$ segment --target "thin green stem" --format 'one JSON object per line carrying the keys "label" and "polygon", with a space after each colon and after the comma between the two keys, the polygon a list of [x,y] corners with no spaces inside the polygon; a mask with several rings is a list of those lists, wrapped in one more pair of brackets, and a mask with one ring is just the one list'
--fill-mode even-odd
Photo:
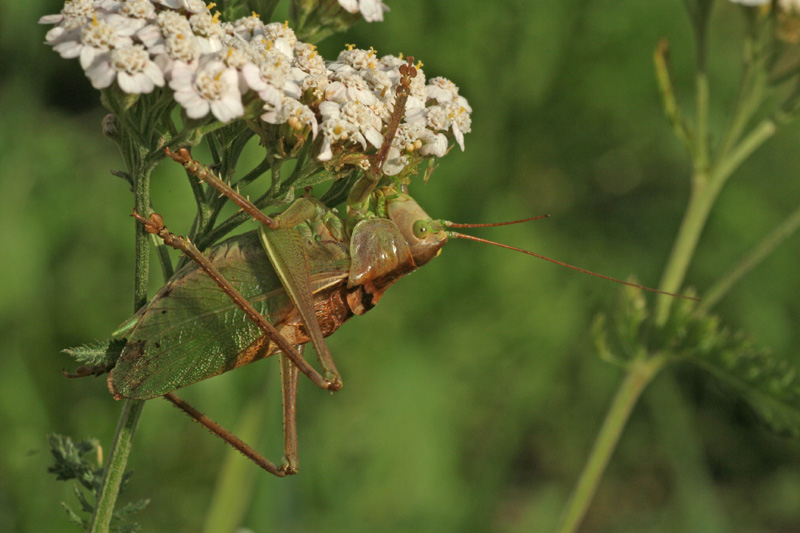
{"label": "thin green stem", "polygon": [[171,278],[174,273],[174,268],[169,253],[169,248],[165,245],[163,243],[155,242],[155,236],[153,236],[153,244],[156,250],[158,259],[161,266],[162,274],[165,283]]}
{"label": "thin green stem", "polygon": [[695,168],[701,171],[709,166],[709,144],[708,121],[709,93],[709,86],[707,74],[704,69],[698,71],[696,79],[696,107],[697,105],[696,129],[697,133],[695,139],[696,146],[695,151]]}
{"label": "thin green stem", "polygon": [[703,171],[709,166],[710,140],[708,126],[709,102],[709,84],[707,70],[708,49],[707,44],[708,25],[712,4],[706,5],[698,3],[694,23],[696,58],[696,72],[695,83],[696,93],[695,97],[696,105],[696,113],[694,161],[696,171]]}
{"label": "thin green stem", "polygon": [[105,533],[109,531],[114,509],[132,445],[132,440],[145,402],[140,400],[126,400],[121,413],[106,468],[102,486],[90,524],[89,531],[93,533]]}
{"label": "thin green stem", "polygon": [[800,228],[800,206],[780,224],[756,246],[752,249],[729,271],[709,289],[697,309],[696,313],[704,313],[708,311],[726,295],[732,287],[736,283],[746,274],[758,265],[780,245]]}
{"label": "thin green stem", "polygon": [[[687,208],[665,268],[658,288],[667,292],[678,292],[683,282],[687,270],[696,248],[701,233],[719,191],[720,182],[713,183],[713,188],[707,177],[702,175],[693,179],[694,183]],[[656,310],[656,323],[661,325],[666,322],[673,299],[665,296],[658,299]]]}
{"label": "thin green stem", "polygon": [[720,188],[727,179],[754,151],[775,134],[777,130],[777,126],[774,119],[769,118],[763,120],[751,130],[739,144],[729,152],[725,158],[721,159],[715,168],[714,175],[714,179],[721,181]]}
{"label": "thin green stem", "polygon": [[[128,458],[132,445],[132,441],[145,401],[126,400],[119,420],[104,472],[104,476],[89,528],[90,533],[106,533],[109,529]],[[146,304],[149,272],[149,235],[142,224],[135,224],[134,309],[136,311]],[[145,214],[150,213],[150,174],[153,167],[144,163],[145,157],[143,151],[132,148],[127,153],[136,155],[135,159],[128,161],[134,180],[135,205],[137,212]]]}
{"label": "thin green stem", "polygon": [[[754,150],[775,133],[775,121],[769,118],[763,121],[741,140],[743,131],[762,102],[765,81],[763,49],[756,33],[750,32],[744,46],[742,72],[737,100],[720,148],[712,161],[708,136],[708,110],[709,94],[706,67],[707,54],[705,37],[709,11],[695,20],[697,55],[696,101],[697,107],[695,149],[690,152],[694,168],[691,197],[670,256],[664,270],[659,288],[668,292],[677,292],[682,284],[711,209],[728,178]],[[656,311],[656,324],[663,324],[667,319],[672,302],[669,298],[659,298]]]}
{"label": "thin green stem", "polygon": [[667,360],[665,357],[656,356],[632,361],[628,368],[628,372],[618,390],[601,428],[589,457],[562,516],[557,532],[568,533],[576,531],[587,511],[611,456],[629,419],[630,415],[642,392],[664,366]]}
{"label": "thin green stem", "polygon": [[726,130],[723,141],[718,152],[719,156],[724,157],[739,140],[742,133],[747,124],[752,117],[750,110],[754,105],[750,102],[751,98],[754,73],[754,66],[751,60],[754,46],[753,36],[749,33],[744,44],[744,59],[742,73],[740,77],[738,93],[731,115],[731,120]]}
{"label": "thin green stem", "polygon": [[[691,197],[670,256],[668,260],[658,289],[668,292],[678,292],[685,278],[686,272],[693,256],[700,236],[713,206],[722,188],[730,176],[754,150],[760,146],[776,132],[776,126],[773,120],[765,119],[755,128],[723,159],[711,171],[709,175],[702,173],[694,175]],[[662,324],[666,322],[673,300],[662,296],[657,303],[656,316],[656,324]]]}
{"label": "thin green stem", "polygon": [[267,170],[272,168],[271,156],[267,155],[260,163],[244,176],[239,181],[235,183],[235,187],[245,187],[251,183],[266,172]]}

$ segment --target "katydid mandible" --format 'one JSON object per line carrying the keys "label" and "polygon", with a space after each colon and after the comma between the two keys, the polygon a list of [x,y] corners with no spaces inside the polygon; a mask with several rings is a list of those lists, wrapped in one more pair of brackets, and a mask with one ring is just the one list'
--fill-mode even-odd
{"label": "katydid mandible", "polygon": [[[467,238],[514,249],[583,272],[649,290],[654,290],[597,274],[520,249],[448,231],[447,227],[477,227],[503,224],[466,225],[431,219],[407,193],[404,185],[383,180],[382,166],[402,115],[410,81],[415,74],[411,59],[403,70],[392,120],[383,144],[368,169],[353,188],[347,202],[347,215],[343,217],[310,196],[298,199],[279,215],[269,218],[182,149],[168,155],[198,177],[230,198],[261,224],[258,230],[225,240],[204,256],[188,241],[169,232],[159,215],[132,215],[149,230],[193,260],[175,274],[150,302],[117,331],[127,342],[108,378],[108,387],[116,398],[147,399],[163,396],[270,473],[280,477],[299,471],[295,411],[298,375],[300,371],[321,388],[334,391],[342,387],[341,377],[324,340],[348,319],[371,309],[391,284],[434,258],[451,237]],[[174,390],[239,367],[275,353],[280,353],[284,412],[284,459],[279,467],[173,394]],[[320,374],[303,357],[303,345],[312,342],[323,370]]]}

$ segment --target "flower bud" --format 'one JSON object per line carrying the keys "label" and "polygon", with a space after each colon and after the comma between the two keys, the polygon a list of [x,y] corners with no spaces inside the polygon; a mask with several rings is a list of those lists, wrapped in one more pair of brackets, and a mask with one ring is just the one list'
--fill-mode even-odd
{"label": "flower bud", "polygon": [[121,138],[118,126],[118,117],[114,114],[108,114],[103,118],[102,123],[102,127],[103,135],[119,145]]}

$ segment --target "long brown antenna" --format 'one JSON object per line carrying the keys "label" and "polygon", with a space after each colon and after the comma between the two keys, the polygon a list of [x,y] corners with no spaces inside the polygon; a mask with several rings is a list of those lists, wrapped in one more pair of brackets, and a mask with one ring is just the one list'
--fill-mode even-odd
{"label": "long brown antenna", "polygon": [[[651,292],[694,301],[700,301],[699,298],[692,297],[668,292],[625,281],[591,271],[550,258],[527,250],[465,234],[461,234],[456,232],[448,232],[449,237],[471,240],[512,250],[533,256],[570,269],[600,278],[604,279]],[[461,227],[454,225],[452,227]]]}
{"label": "long brown antenna", "polygon": [[542,215],[513,221],[493,223],[465,224],[467,223],[456,223],[449,221],[442,221],[442,223],[445,227],[462,228],[475,228],[490,227],[510,225],[522,223],[541,219],[550,217],[549,214]]}

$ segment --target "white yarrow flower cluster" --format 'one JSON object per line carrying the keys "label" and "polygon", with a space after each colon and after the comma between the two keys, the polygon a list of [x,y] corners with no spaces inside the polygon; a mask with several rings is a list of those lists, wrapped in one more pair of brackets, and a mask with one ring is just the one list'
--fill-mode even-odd
{"label": "white yarrow flower cluster", "polygon": [[[383,143],[383,136],[391,116],[396,98],[396,87],[401,77],[399,68],[406,63],[403,59],[392,56],[378,57],[374,50],[360,50],[349,46],[336,60],[328,65],[329,75],[324,100],[319,107],[321,117],[320,128],[324,135],[320,159],[331,159],[336,149],[349,146],[360,147],[363,152],[370,146],[377,148]],[[471,121],[470,117],[471,109],[466,99],[460,96],[456,85],[442,78],[434,78],[428,85],[419,63],[416,77],[412,78],[410,93],[405,108],[405,120],[401,124],[393,141],[383,171],[388,175],[394,175],[403,171],[412,160],[412,156],[441,157],[447,152],[450,138],[454,138],[463,151],[463,135],[470,131]]]}
{"label": "white yarrow flower cluster", "polygon": [[[77,58],[94,87],[103,90],[114,85],[124,93],[137,95],[152,93],[158,86],[168,90],[190,119],[206,119],[210,115],[224,123],[240,118],[261,119],[267,127],[282,128],[278,134],[291,137],[290,146],[309,135],[312,141],[318,139],[318,160],[356,164],[382,146],[395,104],[397,87],[401,79],[400,67],[408,62],[393,56],[378,57],[374,50],[361,50],[349,45],[334,62],[326,63],[314,46],[300,41],[287,23],[264,23],[256,14],[231,22],[223,22],[200,0],[67,0],[60,14],[43,17],[39,22],[54,25],[45,38],[63,58]],[[404,118],[395,136],[384,167],[385,174],[394,175],[425,157],[443,157],[453,141],[464,150],[464,134],[470,131],[470,106],[452,82],[441,77],[427,81],[419,63],[404,110]],[[366,20],[379,20],[386,7],[376,0],[339,1],[345,9],[360,11]]]}

